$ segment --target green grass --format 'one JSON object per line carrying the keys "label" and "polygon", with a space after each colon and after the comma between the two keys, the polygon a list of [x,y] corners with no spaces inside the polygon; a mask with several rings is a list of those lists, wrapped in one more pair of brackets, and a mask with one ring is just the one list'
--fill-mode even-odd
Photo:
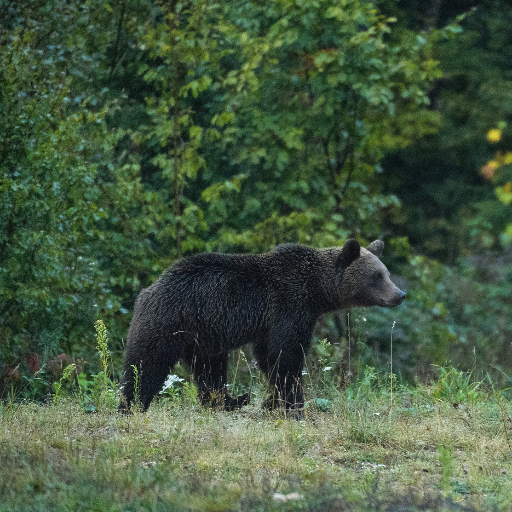
{"label": "green grass", "polygon": [[107,406],[87,414],[77,401],[66,397],[48,405],[5,403],[0,410],[0,511],[189,511],[244,511],[303,510],[320,511],[509,510],[512,506],[512,439],[511,404],[499,394],[489,394],[462,381],[471,394],[460,393],[460,386],[447,396],[447,386],[408,388],[394,387],[393,406],[390,410],[389,381],[380,383],[370,370],[366,379],[342,392],[330,391],[330,408],[324,413],[311,401],[303,421],[288,419],[278,412],[265,413],[258,402],[234,414],[210,410],[178,400],[154,402],[147,413],[121,416]]}

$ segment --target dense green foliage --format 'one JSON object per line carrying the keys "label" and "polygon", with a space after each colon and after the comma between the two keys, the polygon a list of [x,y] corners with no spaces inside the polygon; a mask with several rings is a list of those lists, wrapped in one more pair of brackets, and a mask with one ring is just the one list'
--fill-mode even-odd
{"label": "dense green foliage", "polygon": [[[388,176],[386,188],[401,197],[403,204],[402,214],[392,229],[409,237],[410,242],[423,254],[453,264],[462,256],[494,252],[500,245],[500,235],[510,218],[510,210],[497,201],[492,189],[477,171],[489,160],[497,149],[505,150],[511,147],[510,133],[506,129],[499,148],[485,138],[486,133],[500,122],[509,122],[512,111],[512,76],[509,56],[512,49],[512,37],[509,29],[512,18],[512,11],[507,3],[494,0],[474,0],[467,2],[442,1],[438,2],[425,2],[424,6],[418,5],[409,18],[411,25],[427,23],[429,27],[436,28],[465,9],[475,8],[462,22],[463,32],[454,39],[441,42],[435,49],[435,56],[439,61],[444,76],[436,82],[430,94],[433,107],[442,114],[442,121],[439,131],[426,137],[402,151],[389,155],[383,164]],[[430,9],[431,17],[424,15]]]}
{"label": "dense green foliage", "polygon": [[[499,148],[484,139],[487,131],[506,119],[511,110],[509,52],[511,8],[502,0],[474,2],[476,12],[456,20],[469,6],[464,2],[329,0],[217,3],[211,0],[88,2],[25,0],[0,2],[0,391],[4,395],[19,378],[30,378],[45,363],[31,394],[39,397],[61,373],[50,370],[58,353],[82,366],[88,378],[101,370],[93,334],[94,320],[103,318],[111,334],[115,356],[120,356],[136,294],[179,257],[199,251],[262,252],[281,242],[300,242],[320,247],[340,244],[350,236],[365,242],[381,236],[387,241],[386,262],[406,279],[410,298],[400,310],[353,313],[351,338],[342,316],[325,318],[317,334],[336,343],[339,372],[349,372],[348,351],[359,366],[387,364],[392,324],[400,348],[395,367],[406,377],[429,374],[431,364],[455,358],[468,369],[478,356],[483,371],[497,366],[506,374],[512,370],[509,335],[510,272],[498,261],[511,205],[495,196],[493,188],[508,184],[506,164],[490,185],[477,172],[498,149],[512,148],[505,127]],[[457,269],[410,254],[416,252],[453,264],[467,257]],[[376,349],[370,354],[358,341]]]}

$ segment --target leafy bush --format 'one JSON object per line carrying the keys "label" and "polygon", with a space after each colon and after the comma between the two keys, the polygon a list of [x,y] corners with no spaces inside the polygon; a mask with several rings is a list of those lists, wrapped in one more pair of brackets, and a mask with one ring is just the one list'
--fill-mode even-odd
{"label": "leafy bush", "polygon": [[408,295],[401,307],[395,310],[373,309],[353,314],[364,317],[367,321],[354,323],[353,334],[363,341],[365,347],[372,347],[374,351],[359,349],[361,361],[369,365],[372,361],[380,367],[389,361],[391,327],[395,321],[393,354],[394,368],[410,382],[417,378],[425,379],[433,377],[432,364],[442,366],[448,363],[454,365],[458,371],[470,372],[481,381],[489,373],[494,383],[502,387],[510,387],[510,369],[508,361],[512,358],[512,351],[507,334],[512,328],[510,299],[511,267],[502,261],[486,257],[467,259],[457,268],[449,267],[423,257],[414,257],[404,269],[405,287]]}

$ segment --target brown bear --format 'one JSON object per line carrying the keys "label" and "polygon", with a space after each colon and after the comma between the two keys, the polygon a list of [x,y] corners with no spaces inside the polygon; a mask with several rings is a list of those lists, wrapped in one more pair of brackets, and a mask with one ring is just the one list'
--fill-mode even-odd
{"label": "brown bear", "polygon": [[299,410],[303,407],[302,374],[304,359],[310,347],[315,322],[323,313],[356,306],[394,307],[402,303],[405,295],[390,279],[389,272],[380,259],[384,244],[377,239],[365,249],[355,240],[348,240],[343,247],[317,249],[295,244],[284,244],[265,254],[247,255],[212,253],[198,254],[181,260],[164,272],[158,280],[138,295],[128,335],[124,367],[125,373],[120,410],[127,413],[135,397],[135,366],[137,370],[137,389],[143,408],[147,409],[175,363],[182,360],[191,366],[202,404],[208,404],[215,400],[226,409],[230,410],[249,403],[249,395],[232,398],[226,392],[228,352],[250,342],[260,369],[266,374],[275,393],[265,404],[271,407],[281,402],[288,410]]}

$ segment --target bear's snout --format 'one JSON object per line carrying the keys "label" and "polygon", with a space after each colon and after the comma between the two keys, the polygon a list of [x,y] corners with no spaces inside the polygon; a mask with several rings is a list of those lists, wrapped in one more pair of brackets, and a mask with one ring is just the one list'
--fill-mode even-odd
{"label": "bear's snout", "polygon": [[402,303],[406,296],[406,293],[399,289],[398,288],[398,292],[394,301],[394,304],[390,307],[395,307],[401,304],[403,304]]}

